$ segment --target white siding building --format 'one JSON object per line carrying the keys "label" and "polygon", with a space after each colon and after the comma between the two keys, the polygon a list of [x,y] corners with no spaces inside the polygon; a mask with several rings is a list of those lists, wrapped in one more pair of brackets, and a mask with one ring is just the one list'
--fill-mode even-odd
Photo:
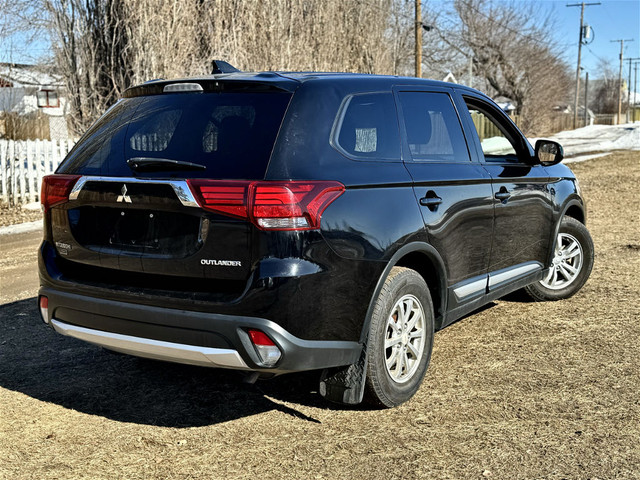
{"label": "white siding building", "polygon": [[7,63],[0,63],[0,113],[14,114],[23,117],[47,116],[49,125],[49,139],[66,139],[68,135],[66,117],[68,112],[67,103],[64,97],[64,84],[61,77],[47,73],[37,66]]}

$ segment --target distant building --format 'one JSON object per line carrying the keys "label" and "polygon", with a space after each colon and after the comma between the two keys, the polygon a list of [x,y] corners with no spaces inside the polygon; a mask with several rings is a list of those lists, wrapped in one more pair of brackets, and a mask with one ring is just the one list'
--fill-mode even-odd
{"label": "distant building", "polygon": [[493,100],[497,102],[496,103],[503,111],[509,115],[511,115],[515,112],[516,108],[511,101],[506,100],[502,101],[498,99]]}
{"label": "distant building", "polygon": [[457,84],[458,82],[456,78],[452,73],[453,72],[448,72],[446,76],[444,77],[442,81],[446,82],[453,83]]}
{"label": "distant building", "polygon": [[65,96],[64,82],[60,76],[47,72],[40,67],[30,65],[7,63],[0,63],[0,137],[21,138],[36,138],[59,139],[68,137],[67,118],[68,107]]}

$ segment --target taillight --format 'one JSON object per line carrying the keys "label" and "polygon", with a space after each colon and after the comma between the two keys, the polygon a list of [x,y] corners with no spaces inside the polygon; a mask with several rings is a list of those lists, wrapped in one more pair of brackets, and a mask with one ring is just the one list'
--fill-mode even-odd
{"label": "taillight", "polygon": [[320,228],[321,215],[328,205],[342,194],[345,188],[342,184],[335,182],[259,182],[255,186],[251,208],[252,216],[258,226],[264,229],[275,230],[303,230]]}
{"label": "taillight", "polygon": [[201,207],[216,212],[249,220],[261,229],[268,230],[308,230],[320,228],[321,215],[328,205],[341,195],[346,188],[341,183],[332,181],[289,181],[285,182],[273,181],[226,181],[193,179],[188,182]]}
{"label": "taillight", "polygon": [[281,351],[269,337],[263,331],[250,329],[248,332],[251,340],[263,364],[268,367],[274,366],[281,357]]}
{"label": "taillight", "polygon": [[41,204],[45,213],[54,206],[66,202],[73,187],[80,177],[79,175],[59,175],[56,174],[43,177],[41,191]]}
{"label": "taillight", "polygon": [[187,181],[202,208],[216,212],[240,218],[247,218],[248,190],[251,182],[243,181],[216,181],[196,179],[192,179]]}
{"label": "taillight", "polygon": [[47,323],[49,322],[48,309],[48,297],[44,296],[40,296],[39,299],[39,306],[41,315],[44,322]]}

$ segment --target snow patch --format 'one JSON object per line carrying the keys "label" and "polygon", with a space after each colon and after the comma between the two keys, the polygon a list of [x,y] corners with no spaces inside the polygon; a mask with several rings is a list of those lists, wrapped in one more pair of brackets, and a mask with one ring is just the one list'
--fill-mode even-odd
{"label": "snow patch", "polygon": [[28,232],[35,231],[42,229],[42,220],[37,220],[39,221],[30,222],[14,225],[0,227],[0,235],[6,235],[24,233]]}
{"label": "snow patch", "polygon": [[604,152],[606,153],[602,153],[587,155],[583,155],[575,157],[572,157],[563,161],[563,163],[575,163],[584,161],[596,158],[604,157],[612,154],[612,152]]}
{"label": "snow patch", "polygon": [[[549,137],[544,137],[558,142],[563,146],[566,158],[588,152],[609,152],[615,150],[636,150],[640,151],[640,123],[636,122],[613,126],[605,125],[592,125],[574,130],[560,132]],[[533,138],[529,140],[534,146],[537,138]]]}
{"label": "snow patch", "polygon": [[22,208],[26,210],[37,211],[41,210],[41,203],[39,202],[30,202],[32,203],[24,204]]}

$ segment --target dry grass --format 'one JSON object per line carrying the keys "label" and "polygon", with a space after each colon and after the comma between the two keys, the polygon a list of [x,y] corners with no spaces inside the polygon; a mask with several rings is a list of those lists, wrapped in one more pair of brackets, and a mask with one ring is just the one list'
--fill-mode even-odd
{"label": "dry grass", "polygon": [[640,478],[640,309],[638,305],[640,290],[640,154],[625,152],[574,166],[588,202],[589,223],[596,245],[596,262],[591,279],[577,297],[557,303],[529,303],[514,295],[436,334],[432,363],[419,394],[407,404],[388,411],[330,408],[310,392],[316,387],[314,375],[295,375],[252,386],[241,385],[234,374],[111,355],[93,347],[54,335],[39,324],[34,299],[0,306],[0,478],[126,478],[130,479],[263,478],[570,478],[581,479]]}

